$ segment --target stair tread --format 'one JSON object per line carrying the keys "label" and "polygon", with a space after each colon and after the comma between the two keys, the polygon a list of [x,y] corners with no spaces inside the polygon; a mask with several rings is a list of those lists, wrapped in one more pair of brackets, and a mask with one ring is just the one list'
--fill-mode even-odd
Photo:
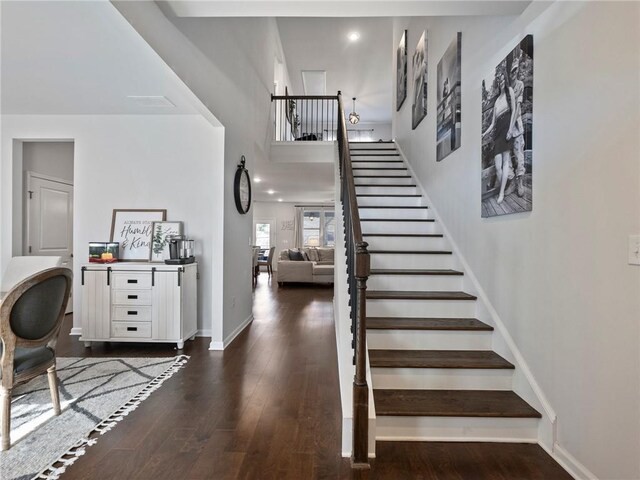
{"label": "stair tread", "polygon": [[452,254],[452,251],[444,250],[369,250],[369,254],[405,254],[418,255],[422,254],[435,255],[447,255]]}
{"label": "stair tread", "polygon": [[356,184],[353,186],[358,187],[400,187],[415,188],[417,184]]}
{"label": "stair tread", "polygon": [[359,209],[427,209],[430,207],[426,206],[384,206],[380,205],[382,206],[359,206]]}
{"label": "stair tread", "polygon": [[484,323],[477,319],[473,318],[423,318],[401,317],[367,317],[367,329],[385,329],[408,330],[469,330],[492,331],[493,327]]}
{"label": "stair tread", "polygon": [[450,269],[374,269],[370,271],[370,275],[447,275],[460,276],[465,274],[461,271],[459,271]]}
{"label": "stair tread", "polygon": [[412,178],[411,175],[353,175],[354,179],[357,178],[386,178],[401,179]]}
{"label": "stair tread", "polygon": [[[351,156],[384,156],[395,157],[399,157],[399,153],[352,153]],[[360,150],[363,151],[371,151],[371,149],[363,149],[365,150]],[[350,150],[350,153],[354,151]]]}
{"label": "stair tread", "polygon": [[386,233],[362,233],[363,237],[418,237],[439,238],[443,238],[444,236],[443,234],[427,233],[390,233],[392,234]]}
{"label": "stair tread", "polygon": [[386,170],[396,171],[403,170],[407,170],[407,167],[353,167],[352,170]]}
{"label": "stair tread", "polygon": [[493,351],[486,350],[369,350],[370,367],[404,368],[484,369],[515,369],[514,365]]}
{"label": "stair tread", "polygon": [[366,295],[366,299],[395,299],[418,300],[476,300],[477,297],[461,291],[405,291],[367,290]]}
{"label": "stair tread", "polygon": [[470,390],[379,390],[373,389],[376,415],[411,416],[439,416],[472,417],[532,418],[541,418],[541,414],[532,407],[514,392],[510,391]]}
{"label": "stair tread", "polygon": [[419,194],[362,194],[356,193],[357,198],[358,197],[421,197],[421,195]]}
{"label": "stair tread", "polygon": [[431,223],[436,221],[433,219],[426,219],[406,218],[364,218],[359,220],[362,222],[369,222],[373,221],[378,222],[427,222]]}

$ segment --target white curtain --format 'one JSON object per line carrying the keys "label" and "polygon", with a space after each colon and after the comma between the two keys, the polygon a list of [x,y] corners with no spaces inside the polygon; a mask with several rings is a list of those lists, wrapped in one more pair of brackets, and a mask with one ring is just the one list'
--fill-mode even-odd
{"label": "white curtain", "polygon": [[303,235],[302,231],[303,225],[303,207],[295,207],[294,226],[294,248],[302,248],[302,243]]}

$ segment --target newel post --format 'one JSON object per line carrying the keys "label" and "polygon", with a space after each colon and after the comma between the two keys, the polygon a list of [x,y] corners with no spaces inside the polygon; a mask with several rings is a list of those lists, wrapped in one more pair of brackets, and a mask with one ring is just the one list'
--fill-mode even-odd
{"label": "newel post", "polygon": [[368,405],[369,393],[366,376],[366,284],[370,268],[370,258],[367,248],[367,242],[356,243],[355,275],[357,282],[357,292],[356,353],[356,365],[353,386],[353,442],[352,469],[369,469],[368,454]]}

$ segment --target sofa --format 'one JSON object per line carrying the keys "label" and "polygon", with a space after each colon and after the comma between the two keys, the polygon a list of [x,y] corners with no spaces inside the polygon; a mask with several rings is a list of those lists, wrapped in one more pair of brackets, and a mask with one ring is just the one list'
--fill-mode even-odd
{"label": "sofa", "polygon": [[277,279],[280,286],[288,282],[317,283],[329,284],[334,282],[334,248],[306,247],[298,249],[286,249],[281,251],[277,263]]}

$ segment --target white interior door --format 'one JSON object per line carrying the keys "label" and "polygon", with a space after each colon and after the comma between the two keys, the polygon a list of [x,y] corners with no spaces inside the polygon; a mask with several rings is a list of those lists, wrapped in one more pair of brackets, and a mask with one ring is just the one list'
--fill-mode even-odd
{"label": "white interior door", "polygon": [[[67,182],[31,172],[28,172],[26,201],[28,206],[26,245],[26,255],[61,256],[65,267],[72,268],[73,246],[73,185]],[[68,301],[67,314],[72,311],[72,301]]]}

